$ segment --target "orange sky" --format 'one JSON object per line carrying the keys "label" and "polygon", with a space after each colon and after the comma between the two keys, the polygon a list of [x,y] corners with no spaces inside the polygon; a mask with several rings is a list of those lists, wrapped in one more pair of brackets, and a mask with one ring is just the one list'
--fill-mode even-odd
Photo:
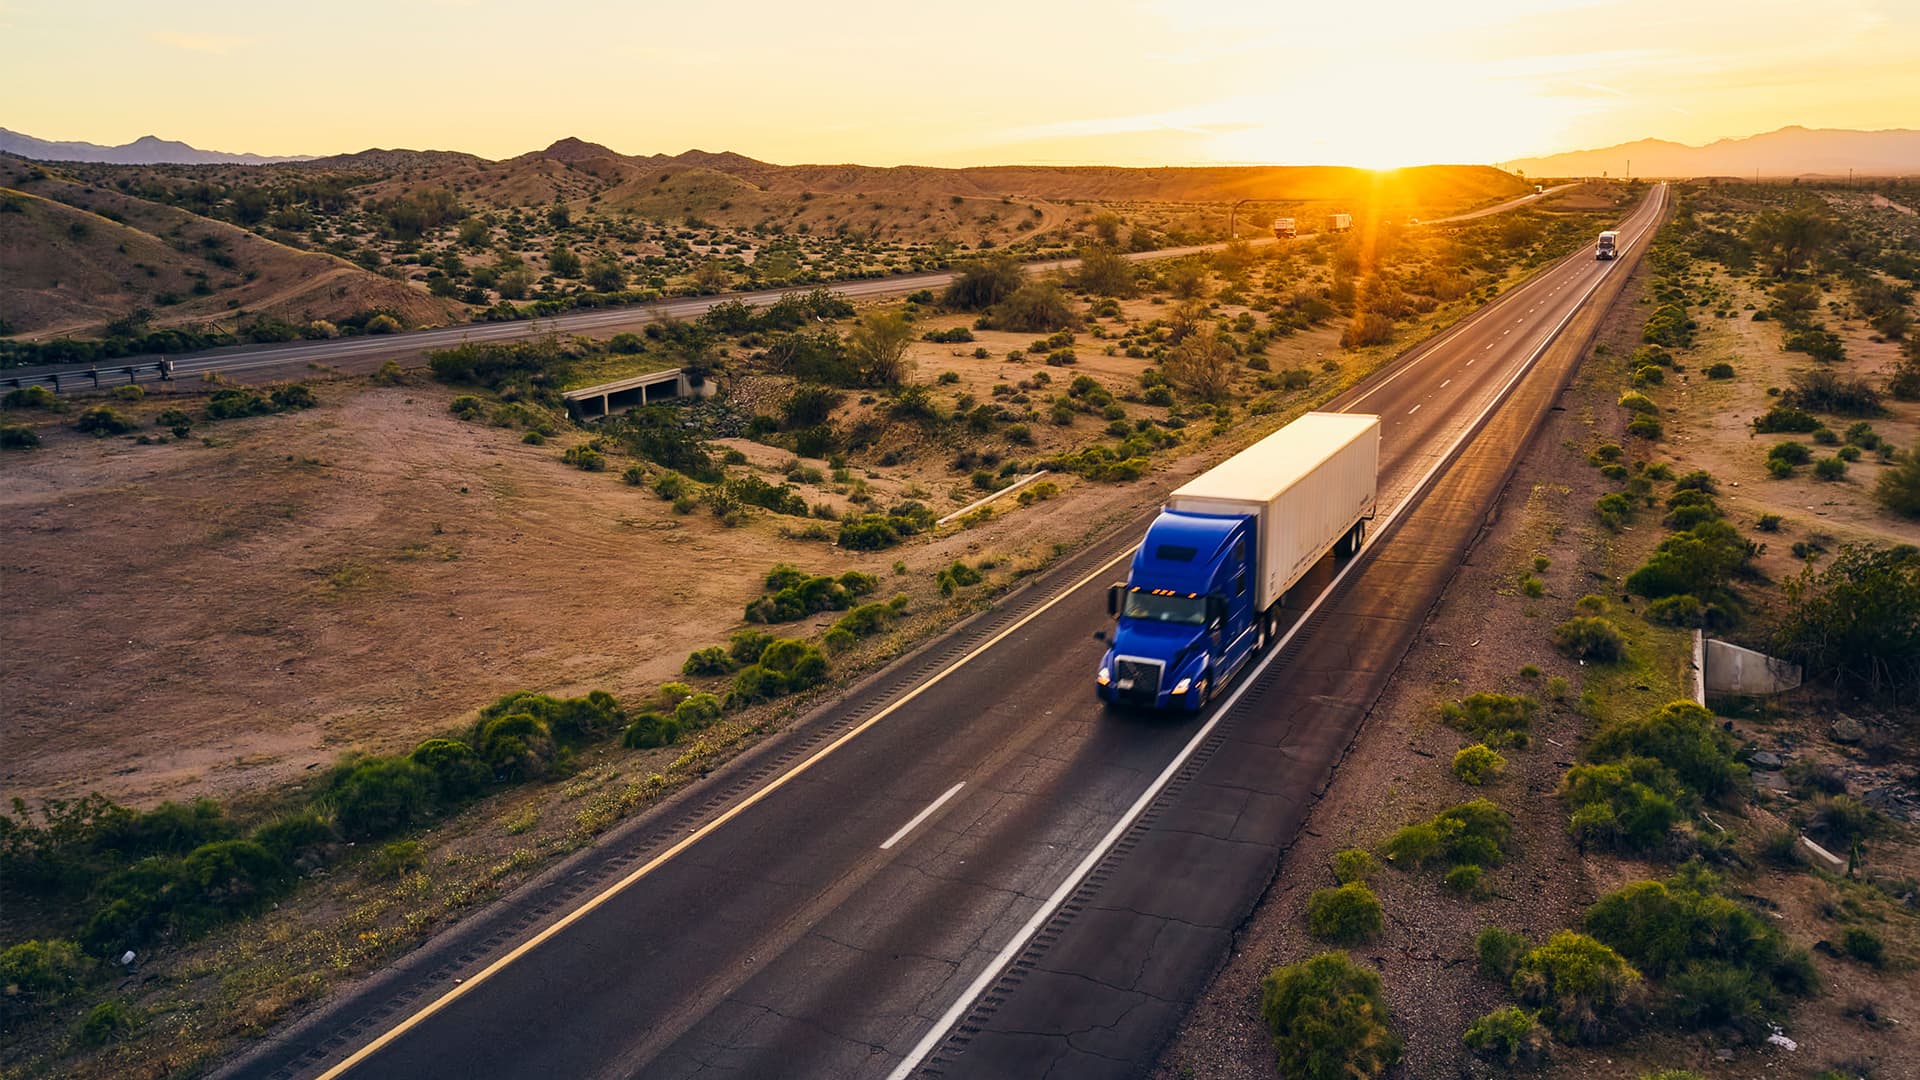
{"label": "orange sky", "polygon": [[11,87],[0,124],[41,138],[118,143],[151,133],[209,148],[272,154],[326,154],[374,146],[455,149],[504,158],[573,134],[631,153],[724,148],[779,162],[965,165],[1012,162],[1151,164],[1488,162],[1651,137],[1698,143],[1784,127],[1920,127],[1920,4],[1909,0],[1450,0],[1355,0],[1313,8],[1264,0],[1110,2],[977,0],[969,5],[606,2],[541,6],[485,0],[346,0],[326,4],[276,5],[214,0],[183,6],[104,0],[0,0]]}

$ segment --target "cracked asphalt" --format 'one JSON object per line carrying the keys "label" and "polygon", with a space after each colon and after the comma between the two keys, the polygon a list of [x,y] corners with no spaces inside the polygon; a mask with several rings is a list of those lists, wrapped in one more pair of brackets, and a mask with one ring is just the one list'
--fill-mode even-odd
{"label": "cracked asphalt", "polygon": [[[1228,953],[1233,939],[1483,518],[1519,449],[1510,434],[1475,440],[1315,612],[1304,632],[1244,694],[1172,783],[1079,886],[1066,880],[1192,739],[1202,719],[1103,712],[1089,684],[1101,647],[1091,633],[1108,625],[1101,583],[1061,594],[1138,535],[1132,529],[1071,560],[1028,590],[1060,599],[915,698],[508,964],[485,973],[491,960],[604,888],[589,886],[537,924],[523,919],[448,961],[467,941],[455,940],[351,991],[226,1069],[234,1077],[324,1076],[350,1053],[380,1039],[348,1072],[357,1078],[884,1077],[897,1068],[1057,892],[1065,902],[921,1064],[916,1075],[952,1077],[1139,1077]],[[1461,438],[1613,266],[1575,257],[1544,272],[1335,404],[1383,415],[1382,508],[1406,496]],[[685,805],[763,768],[778,776],[784,747],[899,698],[913,657],[652,813],[500,906],[499,917],[528,909],[542,890],[647,847],[711,821],[738,797],[688,817]],[[1329,560],[1293,593],[1309,604],[1335,574]],[[957,783],[964,785],[888,848],[881,846]],[[1629,220],[1633,237],[1657,219],[1657,197]],[[984,616],[987,630],[1014,626],[1011,612]],[[1513,404],[1545,411],[1547,399],[1523,393]],[[472,938],[495,925],[477,916]]]}

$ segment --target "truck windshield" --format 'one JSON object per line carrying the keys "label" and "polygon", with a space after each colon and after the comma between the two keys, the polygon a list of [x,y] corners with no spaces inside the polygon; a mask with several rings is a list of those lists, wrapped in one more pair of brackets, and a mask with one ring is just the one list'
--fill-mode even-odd
{"label": "truck windshield", "polygon": [[1157,595],[1147,592],[1129,592],[1126,596],[1122,617],[1199,626],[1205,624],[1206,606],[1205,598]]}

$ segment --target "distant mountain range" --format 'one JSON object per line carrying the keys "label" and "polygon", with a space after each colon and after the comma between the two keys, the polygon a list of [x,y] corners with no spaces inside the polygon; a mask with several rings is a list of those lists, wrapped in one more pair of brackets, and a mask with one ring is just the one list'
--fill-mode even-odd
{"label": "distant mountain range", "polygon": [[251,154],[201,150],[183,142],[162,139],[149,135],[119,146],[105,146],[82,141],[49,141],[0,128],[0,151],[38,160],[140,165],[154,164],[270,164],[309,160],[305,157],[273,157]]}
{"label": "distant mountain range", "polygon": [[1754,176],[1756,170],[1763,177],[1824,176],[1879,176],[1920,174],[1920,130],[1898,129],[1863,131],[1792,126],[1750,137],[1722,139],[1698,148],[1664,140],[1647,139],[1594,150],[1586,150],[1506,162],[1506,168],[1536,177],[1627,175],[1642,177]]}

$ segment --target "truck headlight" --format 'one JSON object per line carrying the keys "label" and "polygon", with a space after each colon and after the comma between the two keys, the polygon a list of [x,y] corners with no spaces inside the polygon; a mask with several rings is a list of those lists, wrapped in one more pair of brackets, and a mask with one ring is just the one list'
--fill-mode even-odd
{"label": "truck headlight", "polygon": [[1189,691],[1192,680],[1189,678],[1182,678],[1169,693],[1176,696],[1183,695]]}
{"label": "truck headlight", "polygon": [[1110,669],[1103,665],[1098,671],[1096,678],[1097,683],[1102,686],[1108,685],[1111,680],[1111,676]]}

